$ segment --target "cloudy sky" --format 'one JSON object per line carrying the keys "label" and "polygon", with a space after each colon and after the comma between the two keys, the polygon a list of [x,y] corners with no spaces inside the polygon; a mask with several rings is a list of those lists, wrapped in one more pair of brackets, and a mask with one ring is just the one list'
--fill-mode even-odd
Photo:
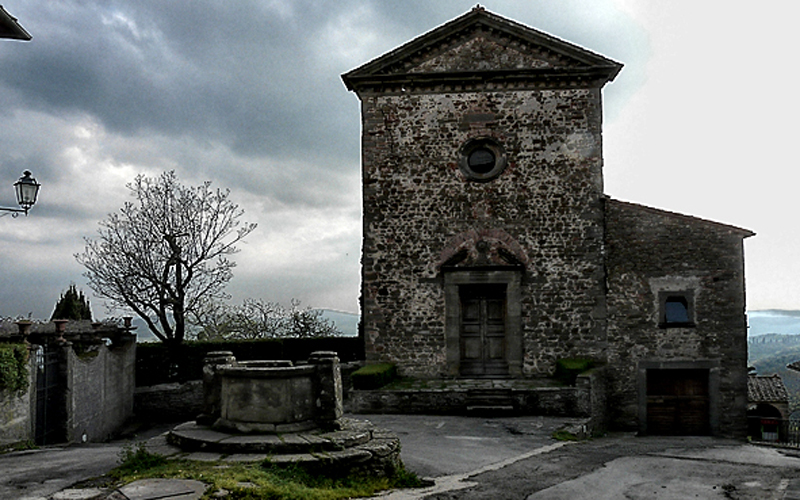
{"label": "cloudy sky", "polygon": [[[5,0],[2,5],[35,37],[29,42],[0,40],[0,187],[0,206],[15,206],[12,184],[26,168],[43,184],[39,201],[27,218],[0,217],[0,316],[48,318],[59,294],[73,282],[90,294],[74,254],[84,250],[84,237],[95,235],[98,221],[130,199],[126,186],[139,172],[151,175],[174,169],[186,185],[208,180],[232,191],[232,197],[259,227],[242,246],[229,290],[236,302],[248,296],[286,303],[294,296],[309,305],[357,312],[360,240],[359,101],[343,87],[340,75],[471,9],[475,1],[445,0],[234,0],[222,2],[203,0]],[[745,227],[758,233],[746,241],[748,309],[800,309],[800,226],[797,222],[796,154],[800,93],[796,90],[797,6],[788,0],[763,3],[685,0],[658,2],[642,0],[488,0],[486,9],[585,47],[626,64],[617,79],[605,88],[605,191],[613,197]],[[96,317],[106,315],[100,299],[91,299]]]}

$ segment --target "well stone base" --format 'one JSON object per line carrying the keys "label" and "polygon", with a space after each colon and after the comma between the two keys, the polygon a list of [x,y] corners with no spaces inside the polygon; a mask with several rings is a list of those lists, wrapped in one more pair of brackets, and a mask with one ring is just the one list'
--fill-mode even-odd
{"label": "well stone base", "polygon": [[258,454],[275,464],[294,464],[309,468],[320,467],[359,471],[377,475],[390,475],[400,467],[400,442],[397,436],[389,430],[377,428],[368,421],[344,418],[339,420],[339,430],[328,431],[317,429],[301,432],[281,434],[241,434],[219,430],[192,421],[177,426],[168,435],[168,442],[186,451],[200,451],[227,454]]}

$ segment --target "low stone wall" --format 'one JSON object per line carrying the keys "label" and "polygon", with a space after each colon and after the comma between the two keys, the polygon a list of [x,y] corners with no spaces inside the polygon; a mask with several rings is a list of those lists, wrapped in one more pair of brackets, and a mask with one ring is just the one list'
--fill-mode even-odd
{"label": "low stone wall", "polygon": [[134,396],[134,413],[138,419],[151,422],[178,422],[193,419],[202,411],[204,399],[202,380],[193,380],[181,384],[177,383],[163,384],[145,387],[137,387]]}
{"label": "low stone wall", "polygon": [[[465,414],[469,403],[469,392],[465,390],[444,389],[388,390],[351,390],[345,405],[347,411],[358,414],[380,413],[393,414]],[[541,388],[520,390],[516,389],[511,392],[515,411],[520,414],[533,415],[577,417],[590,416],[579,404],[583,391],[575,387]]]}

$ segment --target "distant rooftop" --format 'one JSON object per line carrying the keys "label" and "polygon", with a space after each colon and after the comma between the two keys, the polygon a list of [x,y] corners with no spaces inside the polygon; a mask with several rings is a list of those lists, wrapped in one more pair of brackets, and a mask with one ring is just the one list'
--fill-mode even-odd
{"label": "distant rooftop", "polygon": [[788,393],[784,384],[780,376],[776,374],[768,376],[762,376],[752,375],[748,377],[748,399],[751,403],[772,402],[788,402]]}

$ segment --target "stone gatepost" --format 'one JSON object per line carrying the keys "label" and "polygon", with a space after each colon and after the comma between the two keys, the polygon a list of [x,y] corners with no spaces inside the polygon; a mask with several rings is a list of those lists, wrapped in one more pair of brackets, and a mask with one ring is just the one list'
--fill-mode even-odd
{"label": "stone gatepost", "polygon": [[217,373],[217,367],[225,365],[236,365],[236,359],[231,351],[215,351],[208,353],[204,359],[203,374],[203,381],[204,403],[202,413],[198,416],[196,420],[198,424],[211,425],[220,417],[221,403],[221,380]]}
{"label": "stone gatepost", "polygon": [[312,352],[307,362],[315,367],[316,400],[315,420],[318,426],[324,429],[338,428],[339,419],[343,416],[343,397],[342,382],[339,359],[336,352],[327,351]]}

